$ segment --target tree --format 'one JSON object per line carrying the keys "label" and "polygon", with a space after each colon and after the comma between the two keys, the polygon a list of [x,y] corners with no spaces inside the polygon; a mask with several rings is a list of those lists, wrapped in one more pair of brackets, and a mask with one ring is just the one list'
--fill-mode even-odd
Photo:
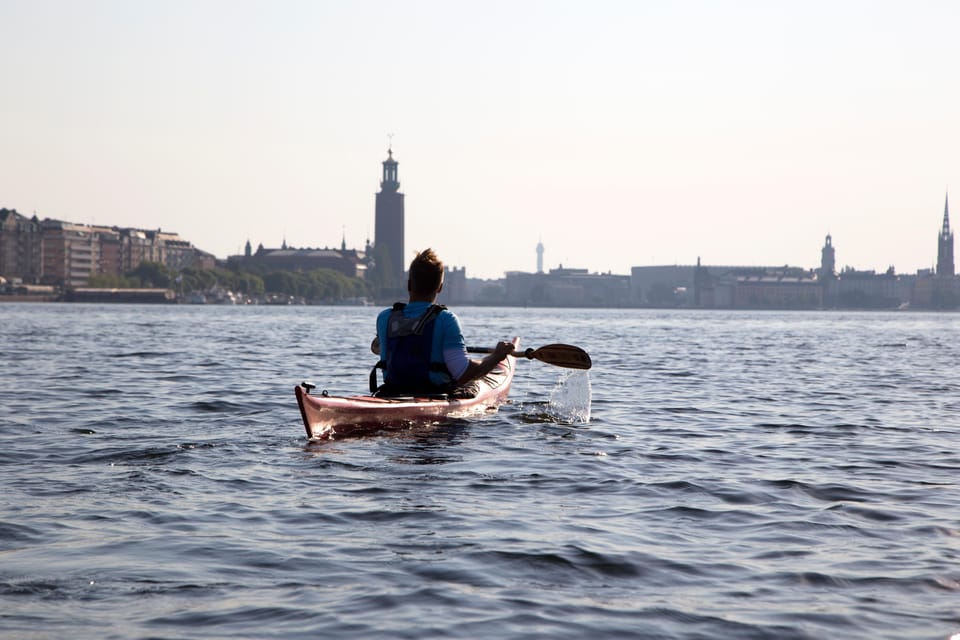
{"label": "tree", "polygon": [[119,276],[114,274],[93,274],[88,281],[88,286],[96,288],[131,288],[137,285],[131,284],[131,280],[123,276]]}
{"label": "tree", "polygon": [[144,261],[135,269],[127,274],[128,278],[132,277],[137,279],[142,287],[153,288],[168,288],[172,286],[175,276],[166,266],[161,263]]}
{"label": "tree", "polygon": [[175,288],[180,295],[198,291],[206,291],[218,287],[253,297],[269,293],[301,297],[312,302],[335,302],[347,298],[355,298],[370,295],[370,285],[362,279],[349,277],[337,271],[329,269],[319,269],[307,272],[293,271],[273,271],[262,275],[237,269],[228,269],[217,267],[212,269],[184,268],[178,273],[172,271],[161,263],[146,262],[122,276],[100,274],[90,277],[90,286],[109,288],[161,287]]}

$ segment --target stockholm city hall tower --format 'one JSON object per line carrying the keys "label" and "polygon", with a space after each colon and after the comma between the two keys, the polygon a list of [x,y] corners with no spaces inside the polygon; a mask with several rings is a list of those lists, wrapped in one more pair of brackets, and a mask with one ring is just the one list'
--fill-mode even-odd
{"label": "stockholm city hall tower", "polygon": [[388,150],[388,157],[383,163],[381,190],[376,194],[375,207],[375,221],[374,252],[377,270],[380,274],[380,282],[385,290],[394,290],[402,292],[405,288],[404,273],[404,194],[399,191],[400,184],[398,178],[398,162],[392,158],[392,145]]}

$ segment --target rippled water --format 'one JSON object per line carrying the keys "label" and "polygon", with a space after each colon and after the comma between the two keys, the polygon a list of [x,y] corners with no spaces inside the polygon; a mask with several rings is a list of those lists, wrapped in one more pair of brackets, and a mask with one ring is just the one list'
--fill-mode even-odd
{"label": "rippled water", "polygon": [[[562,341],[585,347],[595,362],[588,378],[565,379],[562,371],[539,362],[521,361],[511,399],[496,415],[369,438],[307,443],[293,396],[293,386],[306,377],[335,394],[364,391],[375,310],[337,307],[259,308],[106,305],[0,304],[0,633],[5,638],[947,638],[960,631],[960,499],[958,480],[960,316],[935,314],[752,313],[458,308],[471,344],[483,346],[518,333],[527,347]],[[566,421],[564,402],[592,388],[589,422]]]}

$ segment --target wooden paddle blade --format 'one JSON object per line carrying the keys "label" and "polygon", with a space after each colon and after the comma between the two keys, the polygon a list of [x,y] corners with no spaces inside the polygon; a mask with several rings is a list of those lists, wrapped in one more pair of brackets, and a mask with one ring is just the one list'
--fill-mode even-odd
{"label": "wooden paddle blade", "polygon": [[593,366],[589,354],[581,348],[572,345],[562,344],[549,344],[536,349],[528,349],[523,353],[527,358],[534,359],[553,365],[568,368],[587,370]]}

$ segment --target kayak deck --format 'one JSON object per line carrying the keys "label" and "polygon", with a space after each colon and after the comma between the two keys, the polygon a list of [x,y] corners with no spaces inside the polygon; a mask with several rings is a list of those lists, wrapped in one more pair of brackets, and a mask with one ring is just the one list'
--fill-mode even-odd
{"label": "kayak deck", "polygon": [[[492,371],[478,381],[478,393],[471,398],[425,397],[414,397],[334,396],[325,394],[311,395],[309,391],[310,385],[296,385],[295,392],[308,439],[331,439],[366,434],[386,429],[397,429],[415,423],[438,420],[444,418],[459,418],[479,415],[495,411],[507,398],[512,381],[516,364],[514,356],[509,356]],[[519,345],[519,339],[514,338],[514,344]]]}

